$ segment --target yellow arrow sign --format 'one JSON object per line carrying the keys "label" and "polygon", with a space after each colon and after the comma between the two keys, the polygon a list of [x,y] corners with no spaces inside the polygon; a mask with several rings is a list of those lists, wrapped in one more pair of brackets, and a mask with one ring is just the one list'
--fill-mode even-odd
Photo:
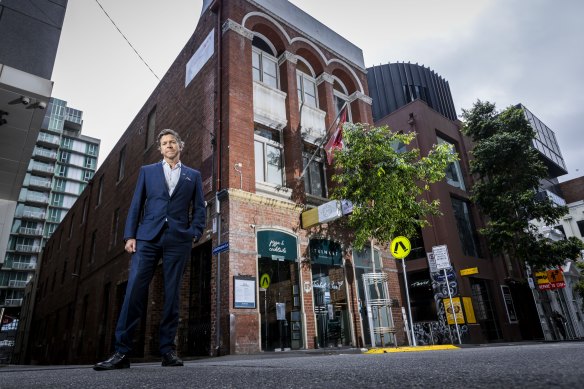
{"label": "yellow arrow sign", "polygon": [[260,287],[266,289],[270,286],[271,279],[268,273],[263,273],[260,279]]}
{"label": "yellow arrow sign", "polygon": [[390,249],[394,258],[398,259],[402,259],[406,257],[410,253],[411,249],[411,243],[407,238],[402,236],[398,236],[392,240],[390,245]]}

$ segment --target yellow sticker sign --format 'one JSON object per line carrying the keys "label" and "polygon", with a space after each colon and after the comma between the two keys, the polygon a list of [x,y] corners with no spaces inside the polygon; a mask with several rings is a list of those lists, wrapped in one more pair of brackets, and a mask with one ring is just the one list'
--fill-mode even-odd
{"label": "yellow sticker sign", "polygon": [[398,259],[402,259],[406,257],[410,253],[411,249],[411,243],[407,238],[402,236],[398,236],[391,241],[390,248],[392,254],[394,258]]}
{"label": "yellow sticker sign", "polygon": [[478,267],[472,267],[474,268],[469,268],[461,269],[460,272],[461,276],[465,276],[479,273]]}
{"label": "yellow sticker sign", "polygon": [[269,275],[270,274],[264,273],[260,278],[260,287],[264,289],[267,289],[270,285],[271,279]]}

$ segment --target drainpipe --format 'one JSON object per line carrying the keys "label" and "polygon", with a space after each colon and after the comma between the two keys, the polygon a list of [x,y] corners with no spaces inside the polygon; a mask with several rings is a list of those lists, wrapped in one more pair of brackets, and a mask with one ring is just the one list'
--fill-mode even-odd
{"label": "drainpipe", "polygon": [[[216,122],[214,138],[214,145],[215,149],[213,154],[216,159],[214,165],[215,172],[214,183],[216,207],[217,246],[221,245],[221,212],[220,201],[227,195],[227,191],[221,189],[221,164],[222,118],[222,28],[221,24],[222,20],[222,0],[216,0],[211,7],[212,12],[216,13],[217,54],[216,67],[217,80],[216,83],[216,105]],[[217,260],[216,285],[216,335],[215,356],[220,356],[221,350],[221,253],[217,253]]]}

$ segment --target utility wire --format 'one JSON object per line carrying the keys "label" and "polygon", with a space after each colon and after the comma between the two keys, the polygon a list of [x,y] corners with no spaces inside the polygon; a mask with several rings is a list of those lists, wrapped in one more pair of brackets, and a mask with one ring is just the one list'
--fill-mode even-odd
{"label": "utility wire", "polygon": [[98,0],[95,0],[96,2],[110,21],[126,41],[128,44],[140,59],[150,71],[154,76],[156,79],[160,81],[160,79],[148,64],[138,52],[116,24]]}
{"label": "utility wire", "polygon": [[[120,34],[124,38],[128,44],[140,59],[150,71],[158,81],[160,81],[159,85],[161,89],[166,89],[170,93],[171,97],[175,100],[177,104],[185,113],[190,115],[192,112],[187,109],[182,100],[177,97],[176,90],[168,88],[168,83],[163,83],[160,79],[144,59],[138,52],[116,24],[98,0],[95,0],[104,13]],[[193,116],[193,120],[204,129],[208,131],[214,139],[214,135],[213,131],[210,131],[208,127],[199,120]],[[188,137],[188,133],[184,138]]]}

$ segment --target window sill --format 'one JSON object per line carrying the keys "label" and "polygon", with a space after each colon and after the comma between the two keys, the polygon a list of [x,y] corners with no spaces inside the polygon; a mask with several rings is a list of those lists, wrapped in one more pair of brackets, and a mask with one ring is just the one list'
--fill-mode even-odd
{"label": "window sill", "polygon": [[256,193],[258,194],[265,195],[272,198],[280,200],[284,199],[287,200],[291,200],[292,190],[289,188],[282,186],[278,186],[273,184],[262,182],[256,182]]}

